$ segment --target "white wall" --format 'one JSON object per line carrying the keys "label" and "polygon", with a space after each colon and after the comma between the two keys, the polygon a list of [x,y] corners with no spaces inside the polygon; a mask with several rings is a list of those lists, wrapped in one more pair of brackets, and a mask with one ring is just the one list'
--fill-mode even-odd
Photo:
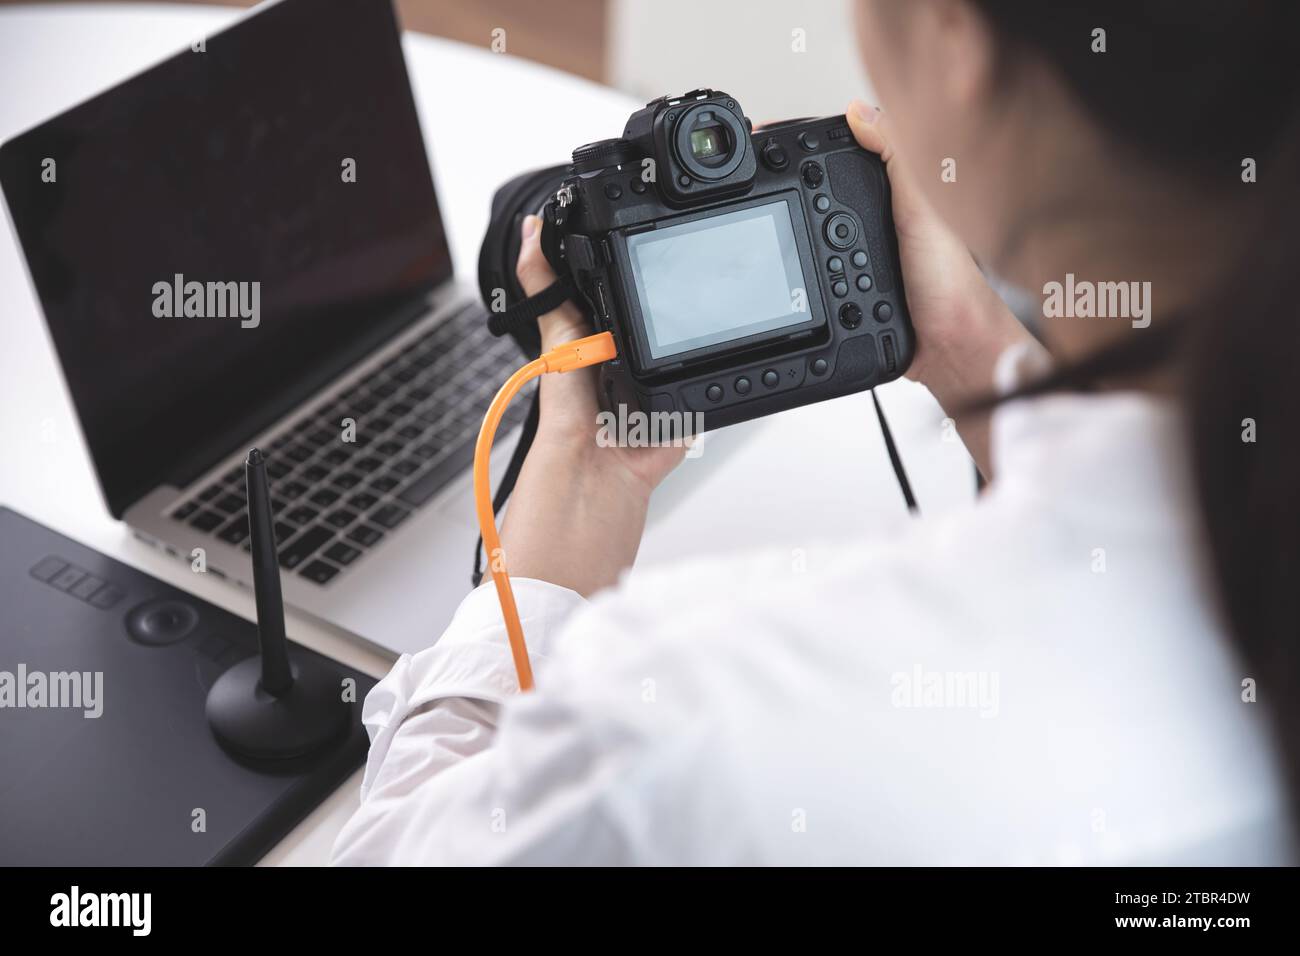
{"label": "white wall", "polygon": [[[680,94],[696,87],[717,87],[736,96],[754,122],[842,112],[852,97],[872,98],[869,85],[859,62],[849,0],[611,0],[609,82],[645,100],[667,93]],[[795,29],[805,30],[806,52],[792,52],[792,34]]]}

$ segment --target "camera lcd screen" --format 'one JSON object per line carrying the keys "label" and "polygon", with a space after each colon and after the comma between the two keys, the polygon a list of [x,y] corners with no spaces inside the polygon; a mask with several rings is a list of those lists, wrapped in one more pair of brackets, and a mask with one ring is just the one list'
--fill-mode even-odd
{"label": "camera lcd screen", "polygon": [[627,246],[651,358],[657,359],[788,327],[809,324],[812,320],[788,202],[780,200],[701,219],[696,219],[628,237]]}

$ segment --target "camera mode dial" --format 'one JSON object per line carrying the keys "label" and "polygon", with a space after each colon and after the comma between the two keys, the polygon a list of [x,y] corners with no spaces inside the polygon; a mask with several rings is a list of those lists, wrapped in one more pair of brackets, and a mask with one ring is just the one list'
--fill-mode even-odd
{"label": "camera mode dial", "polygon": [[634,162],[640,157],[634,145],[625,139],[617,138],[597,141],[579,147],[572,152],[572,167],[575,174],[594,172],[610,167],[624,165]]}

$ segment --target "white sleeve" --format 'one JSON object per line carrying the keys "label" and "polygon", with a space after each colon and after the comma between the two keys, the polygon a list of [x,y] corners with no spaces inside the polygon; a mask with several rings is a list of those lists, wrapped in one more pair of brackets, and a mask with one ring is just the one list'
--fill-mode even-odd
{"label": "white sleeve", "polygon": [[[508,799],[501,788],[518,789],[499,778],[500,763],[492,749],[503,702],[519,690],[494,586],[489,582],[467,595],[437,645],[414,656],[404,655],[366,698],[362,717],[372,741],[361,791],[361,806],[338,837],[332,857],[335,864],[484,863],[526,859],[526,854],[509,838],[511,817],[531,795],[548,788],[540,784]],[[576,592],[541,581],[516,577],[512,582],[534,670],[542,681],[559,628],[572,611],[586,603]],[[528,815],[530,826],[559,827],[563,824],[530,806]],[[561,737],[548,743],[556,752],[581,747],[581,741]]]}

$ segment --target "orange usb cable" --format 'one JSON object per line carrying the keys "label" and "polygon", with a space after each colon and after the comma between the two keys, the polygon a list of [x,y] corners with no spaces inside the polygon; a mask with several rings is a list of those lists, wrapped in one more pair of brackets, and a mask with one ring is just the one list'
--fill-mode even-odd
{"label": "orange usb cable", "polygon": [[520,688],[526,692],[535,686],[518,612],[495,522],[490,483],[489,465],[491,449],[497,428],[508,405],[528,381],[551,372],[566,372],[605,362],[615,357],[617,353],[612,335],[607,331],[559,345],[518,369],[499,390],[486,412],[476,444],[473,473],[476,510],[489,567],[498,594]]}

